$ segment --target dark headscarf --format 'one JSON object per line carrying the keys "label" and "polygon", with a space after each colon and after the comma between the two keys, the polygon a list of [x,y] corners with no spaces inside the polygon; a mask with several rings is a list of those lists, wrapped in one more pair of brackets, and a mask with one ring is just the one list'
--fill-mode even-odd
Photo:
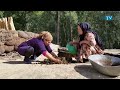
{"label": "dark headscarf", "polygon": [[82,23],[77,24],[79,25],[83,32],[83,34],[78,36],[80,37],[80,41],[84,40],[85,35],[87,32],[91,32],[95,35],[95,39],[97,43],[101,48],[102,50],[103,48],[104,50],[102,41],[99,36],[95,31],[91,30],[91,25],[89,23],[85,22],[84,22]]}
{"label": "dark headscarf", "polygon": [[91,29],[91,25],[89,23],[85,22],[77,24],[81,27],[81,28],[84,34],[88,31],[92,30]]}

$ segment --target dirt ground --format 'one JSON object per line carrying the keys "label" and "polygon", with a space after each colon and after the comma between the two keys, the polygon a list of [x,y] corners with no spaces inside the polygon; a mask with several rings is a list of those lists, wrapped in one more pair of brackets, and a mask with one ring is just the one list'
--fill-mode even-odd
{"label": "dirt ground", "polygon": [[[91,66],[90,62],[83,63],[79,63],[63,64],[49,64],[51,65],[43,64],[25,64],[23,63],[23,59],[24,57],[19,55],[19,54],[10,52],[12,53],[4,54],[1,56],[0,57],[0,79],[120,79],[120,76],[116,77],[110,77],[102,74],[98,72]],[[105,52],[113,53],[118,54],[116,53],[120,53],[120,49],[106,49]],[[39,57],[41,61],[42,60],[46,58],[45,57],[41,55],[41,56]]]}

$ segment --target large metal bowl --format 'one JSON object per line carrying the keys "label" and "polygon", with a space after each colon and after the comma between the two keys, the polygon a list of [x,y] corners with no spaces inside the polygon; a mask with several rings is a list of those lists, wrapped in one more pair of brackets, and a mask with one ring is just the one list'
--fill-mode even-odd
{"label": "large metal bowl", "polygon": [[90,55],[88,58],[93,67],[94,68],[99,72],[106,75],[113,76],[119,76],[120,74],[120,58],[112,56],[107,55],[103,55],[98,54],[94,55]]}

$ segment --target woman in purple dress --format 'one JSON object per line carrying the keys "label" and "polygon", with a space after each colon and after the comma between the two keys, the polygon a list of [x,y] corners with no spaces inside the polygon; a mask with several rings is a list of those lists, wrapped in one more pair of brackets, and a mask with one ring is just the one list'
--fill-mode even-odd
{"label": "woman in purple dress", "polygon": [[46,31],[42,31],[37,38],[33,38],[27,41],[22,43],[19,45],[17,50],[19,54],[25,56],[24,58],[24,62],[28,64],[30,64],[33,59],[34,61],[36,56],[37,57],[42,54],[49,59],[54,62],[59,64],[63,62],[62,61],[58,59],[57,55],[56,54],[52,52],[52,50],[49,45],[50,45],[51,41],[52,43],[53,38],[50,32]]}

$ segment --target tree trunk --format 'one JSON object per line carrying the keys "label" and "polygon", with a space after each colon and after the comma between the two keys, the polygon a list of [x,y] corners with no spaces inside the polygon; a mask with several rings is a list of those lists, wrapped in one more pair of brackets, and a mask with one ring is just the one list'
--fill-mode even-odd
{"label": "tree trunk", "polygon": [[66,30],[64,24],[63,25],[63,29],[65,37],[64,38],[64,43],[66,43],[67,42],[66,37],[67,37],[66,34]]}
{"label": "tree trunk", "polygon": [[55,20],[55,43],[57,43],[57,22]]}
{"label": "tree trunk", "polygon": [[61,43],[59,41],[60,35],[59,30],[60,32],[60,13],[61,12],[57,11],[57,44]]}
{"label": "tree trunk", "polygon": [[72,32],[73,34],[73,29],[71,16],[71,12],[69,10],[70,18],[70,39],[73,40],[73,35]]}

